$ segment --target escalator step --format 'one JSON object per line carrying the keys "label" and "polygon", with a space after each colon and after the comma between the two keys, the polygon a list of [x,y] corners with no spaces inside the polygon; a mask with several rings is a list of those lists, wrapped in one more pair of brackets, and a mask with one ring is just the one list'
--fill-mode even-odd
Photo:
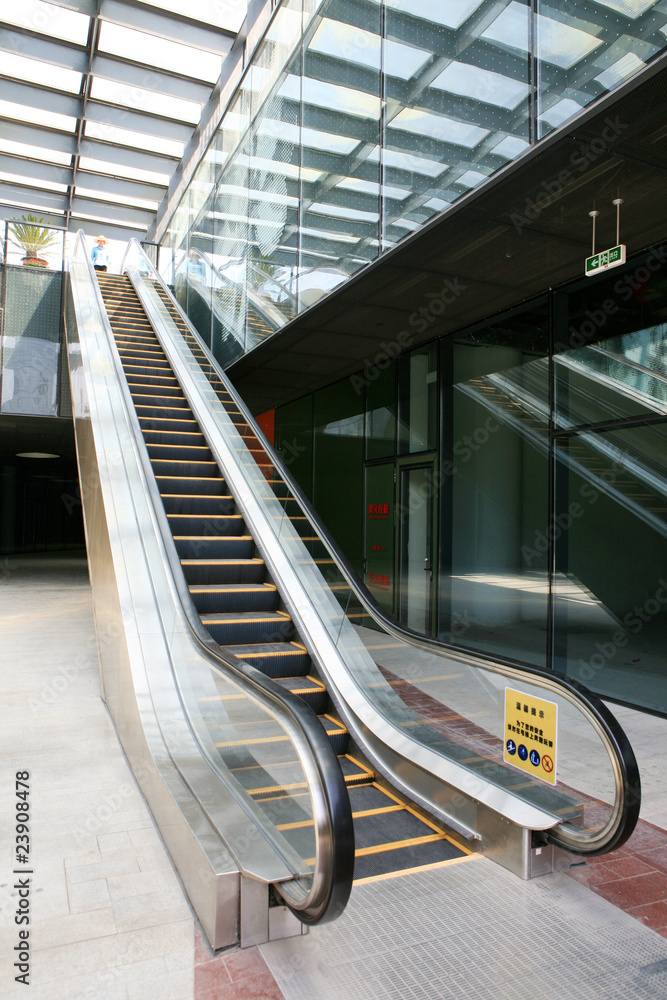
{"label": "escalator step", "polygon": [[326,687],[316,678],[309,676],[276,678],[277,683],[286,690],[299,697],[313,708],[316,713],[323,713],[329,705],[329,696]]}
{"label": "escalator step", "polygon": [[317,716],[325,730],[334,750],[337,755],[342,755],[347,751],[349,744],[349,734],[346,728],[326,714]]}
{"label": "escalator step", "polygon": [[225,495],[227,487],[223,478],[211,476],[205,477],[194,477],[186,475],[173,476],[163,474],[157,471],[156,478],[161,494],[177,494],[182,493],[184,503],[195,490],[200,495],[204,494],[218,496]]}
{"label": "escalator step", "polygon": [[188,535],[201,535],[208,533],[213,536],[222,536],[239,535],[243,532],[244,524],[242,514],[222,514],[204,512],[200,514],[180,513],[168,513],[168,520],[174,534],[179,536]]}
{"label": "escalator step", "polygon": [[416,845],[407,845],[387,850],[381,850],[355,857],[355,881],[372,878],[401,871],[409,871],[416,868],[432,866],[449,860],[466,857],[466,853],[444,838]]}
{"label": "escalator step", "polygon": [[266,570],[263,560],[256,558],[240,559],[194,560],[184,559],[180,561],[188,584],[211,585],[218,585],[228,583],[263,583]]}
{"label": "escalator step", "polygon": [[148,386],[143,392],[133,386],[132,397],[139,416],[145,414],[149,416],[166,416],[171,408],[186,409],[190,412],[189,405],[184,395],[178,396],[170,394],[167,399],[160,394],[153,391]]}
{"label": "escalator step", "polygon": [[[442,832],[428,824],[406,809],[402,809],[388,814],[382,810],[355,818],[355,843],[357,852],[365,852],[387,844],[390,839],[392,843],[409,845],[413,842],[427,842],[443,836]],[[385,806],[390,807],[396,804],[395,799],[385,796]],[[389,824],[388,815],[392,816]]]}
{"label": "escalator step", "polygon": [[161,460],[176,462],[206,462],[217,465],[213,460],[211,452],[204,438],[204,444],[199,444],[194,442],[189,444],[181,443],[170,444],[147,442],[147,449],[152,461]]}
{"label": "escalator step", "polygon": [[213,460],[193,461],[180,461],[176,459],[155,458],[151,457],[151,463],[156,476],[165,476],[175,478],[208,479],[215,478],[219,471],[217,464]]}
{"label": "escalator step", "polygon": [[189,587],[192,600],[200,615],[230,612],[243,612],[248,611],[269,612],[275,610],[278,602],[278,592],[274,584],[261,583],[256,585],[246,585],[230,584],[218,586],[207,586],[197,585]]}
{"label": "escalator step", "polygon": [[207,447],[206,439],[200,431],[195,429],[180,429],[174,430],[166,428],[155,429],[142,427],[143,435],[147,445],[156,445],[160,444],[172,447],[190,446]]}
{"label": "escalator step", "polygon": [[165,431],[186,432],[198,429],[198,424],[194,417],[171,418],[163,416],[139,416],[140,425],[144,431]]}
{"label": "escalator step", "polygon": [[387,795],[385,791],[378,785],[373,783],[363,785],[359,785],[351,789],[349,793],[353,814],[369,810],[392,809],[392,811],[397,811],[401,809],[402,805],[394,799]]}
{"label": "escalator step", "polygon": [[168,516],[175,515],[186,517],[192,516],[201,517],[235,517],[235,503],[231,495],[224,495],[224,490],[222,495],[209,494],[197,495],[187,493],[179,494],[162,493],[163,504]]}
{"label": "escalator step", "polygon": [[282,643],[250,644],[227,646],[228,651],[261,670],[270,677],[275,677],[297,676],[301,670],[305,674],[311,664],[310,658],[306,650],[301,646],[293,642]]}
{"label": "escalator step", "polygon": [[131,389],[135,386],[144,386],[149,385],[153,388],[162,387],[173,387],[177,385],[177,380],[173,376],[157,374],[151,374],[145,370],[140,373],[134,373],[126,369],[125,372],[126,379]]}
{"label": "escalator step", "polygon": [[293,623],[289,615],[284,612],[232,612],[201,615],[202,622],[214,640],[223,646],[279,642],[291,639],[294,631]]}
{"label": "escalator step", "polygon": [[254,539],[249,535],[236,535],[216,536],[212,535],[186,536],[179,535],[174,537],[175,546],[179,556],[182,560],[227,560],[250,559],[254,556],[255,548]]}

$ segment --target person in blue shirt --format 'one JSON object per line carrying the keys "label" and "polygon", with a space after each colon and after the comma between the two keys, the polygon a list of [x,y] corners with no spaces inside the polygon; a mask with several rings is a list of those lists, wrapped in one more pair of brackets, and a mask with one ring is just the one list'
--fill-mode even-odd
{"label": "person in blue shirt", "polygon": [[102,234],[96,238],[96,245],[92,248],[91,257],[94,269],[97,271],[107,272],[109,261],[109,254],[106,247],[109,241]]}

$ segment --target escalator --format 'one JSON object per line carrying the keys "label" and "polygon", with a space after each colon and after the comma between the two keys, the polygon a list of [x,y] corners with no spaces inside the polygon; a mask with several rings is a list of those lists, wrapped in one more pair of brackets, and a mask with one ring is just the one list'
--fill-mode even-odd
{"label": "escalator", "polygon": [[[605,707],[579,685],[540,670],[463,651],[410,632],[388,619],[354,575],[212,357],[137,244],[129,245],[124,276],[94,275],[81,233],[70,269],[67,336],[83,503],[105,695],[124,746],[211,942],[218,948],[238,940],[248,945],[286,933],[283,911],[306,924],[334,918],[343,910],[353,882],[446,863],[480,851],[525,878],[554,868],[559,850],[584,856],[604,853],[627,840],[639,816],[640,788],[636,762],[623,732]],[[503,757],[505,724],[498,713],[505,686],[556,703],[561,731],[557,785],[516,770]],[[403,673],[384,669],[375,650],[401,649]]]}
{"label": "escalator", "polygon": [[[208,634],[229,653],[255,666],[314,709],[337,755],[350,797],[355,833],[355,880],[443,862],[467,853],[431,819],[378,783],[374,770],[350,752],[350,736],[335,709],[324,685],[267,570],[156,336],[144,312],[129,277],[100,274],[98,281],[191,599]],[[306,818],[281,824],[281,787],[270,783],[262,764],[239,751],[232,772],[299,851],[308,853],[300,833],[312,822]],[[293,748],[287,737],[270,737],[273,759],[284,773],[283,785],[293,787],[296,762],[290,755]],[[252,451],[260,446],[227,388],[219,381],[216,387],[226,410]],[[248,723],[248,736],[237,726],[233,746],[270,749],[254,723]],[[157,290],[184,334],[188,328],[170,303],[166,291]],[[218,738],[217,749],[230,750],[232,743]]]}

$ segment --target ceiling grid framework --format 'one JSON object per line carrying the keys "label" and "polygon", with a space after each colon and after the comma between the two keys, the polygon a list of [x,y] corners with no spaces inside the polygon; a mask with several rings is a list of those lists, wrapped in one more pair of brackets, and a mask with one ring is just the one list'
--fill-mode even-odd
{"label": "ceiling grid framework", "polygon": [[244,0],[100,0],[0,0],[0,219],[36,211],[58,227],[105,232],[114,239],[143,238],[151,224],[220,75],[222,64],[232,47],[248,10]]}

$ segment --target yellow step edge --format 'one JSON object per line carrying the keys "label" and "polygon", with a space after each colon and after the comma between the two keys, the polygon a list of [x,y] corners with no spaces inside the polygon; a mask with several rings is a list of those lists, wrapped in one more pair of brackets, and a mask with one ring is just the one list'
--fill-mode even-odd
{"label": "yellow step edge", "polygon": [[361,857],[388,851],[398,850],[403,848],[417,846],[424,844],[446,839],[444,834],[432,834],[376,845],[355,850],[355,857]]}
{"label": "yellow step edge", "polygon": [[409,868],[353,880],[353,885],[358,886],[411,874],[444,867],[474,860],[477,860],[477,855],[472,854],[460,857]]}

